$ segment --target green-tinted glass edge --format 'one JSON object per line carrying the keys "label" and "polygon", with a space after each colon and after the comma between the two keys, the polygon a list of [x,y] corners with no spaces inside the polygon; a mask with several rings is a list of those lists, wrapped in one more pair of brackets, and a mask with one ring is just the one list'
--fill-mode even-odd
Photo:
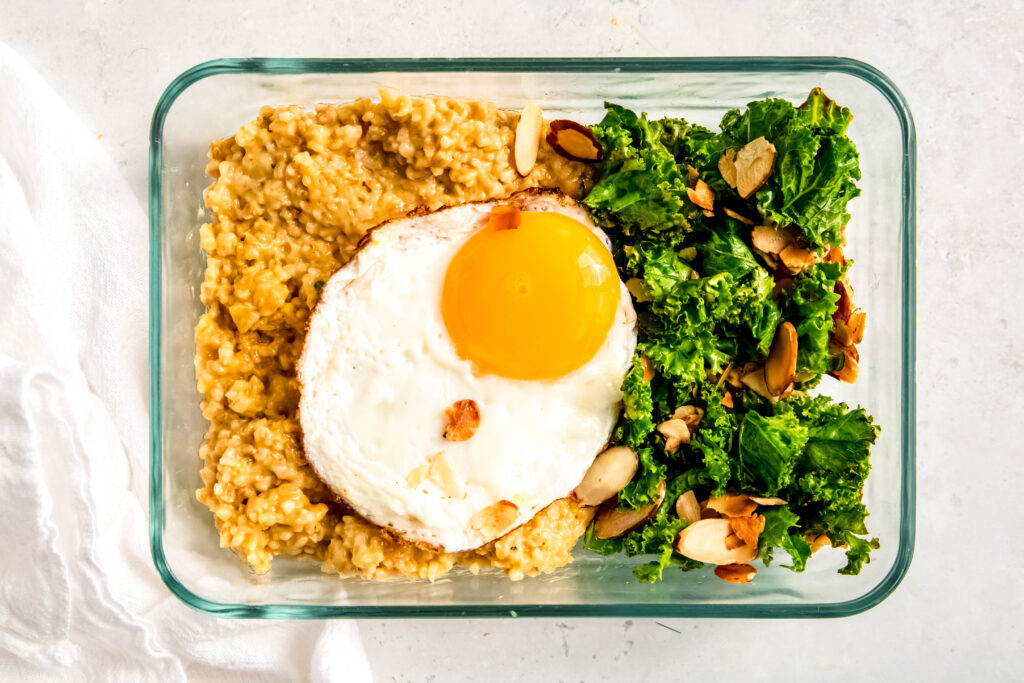
{"label": "green-tinted glass edge", "polygon": [[[150,274],[149,348],[150,364],[150,549],[156,569],[171,592],[193,609],[226,618],[390,618],[597,617],[830,618],[855,615],[878,605],[894,591],[908,571],[913,556],[916,524],[916,129],[904,95],[885,74],[865,62],[841,57],[725,57],[721,58],[467,59],[303,59],[269,58],[219,59],[198,64],[175,78],[157,101],[150,128],[149,170]],[[249,72],[275,74],[358,72],[437,72],[441,71],[546,72],[687,72],[834,71],[859,78],[877,89],[894,109],[902,129],[902,241],[903,373],[901,378],[902,416],[901,526],[897,559],[886,576],[866,594],[846,602],[792,605],[744,604],[675,605],[638,603],[559,605],[552,604],[436,606],[249,605],[217,603],[195,595],[174,576],[167,564],[163,549],[164,508],[161,459],[162,415],[161,391],[162,221],[161,168],[163,127],[167,112],[180,94],[199,80],[219,74]]]}

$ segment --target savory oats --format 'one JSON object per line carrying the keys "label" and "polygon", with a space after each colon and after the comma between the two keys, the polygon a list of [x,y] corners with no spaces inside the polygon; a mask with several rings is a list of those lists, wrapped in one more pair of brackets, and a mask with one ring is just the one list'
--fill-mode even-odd
{"label": "savory oats", "polygon": [[570,553],[594,512],[566,498],[552,503],[527,524],[478,549],[457,554],[434,552],[399,542],[338,504],[304,459],[297,413],[298,393],[295,364],[302,351],[306,322],[324,283],[345,263],[368,228],[422,206],[433,208],[503,197],[527,187],[555,187],[575,197],[589,178],[588,167],[560,156],[543,144],[528,176],[519,177],[510,156],[518,115],[487,103],[441,98],[411,98],[384,89],[378,102],[365,99],[342,105],[320,105],[312,112],[296,107],[262,108],[257,119],[242,126],[233,137],[212,143],[207,171],[214,180],[204,195],[213,219],[200,230],[208,265],[200,294],[206,309],[196,328],[196,369],[203,413],[211,424],[201,449],[203,486],[196,495],[213,512],[223,546],[233,549],[259,573],[268,571],[274,554],[309,555],[321,561],[324,571],[374,578],[436,578],[460,563],[473,571],[496,566],[515,578],[551,571],[571,561]]}

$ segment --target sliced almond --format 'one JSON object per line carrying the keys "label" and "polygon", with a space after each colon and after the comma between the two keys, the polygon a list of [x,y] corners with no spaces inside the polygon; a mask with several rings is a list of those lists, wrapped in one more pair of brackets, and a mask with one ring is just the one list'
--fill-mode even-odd
{"label": "sliced almond", "polygon": [[657,511],[665,497],[666,485],[663,480],[659,485],[656,499],[650,503],[637,509],[632,509],[618,506],[617,500],[613,498],[605,501],[599,509],[594,521],[594,533],[597,538],[602,539],[614,538],[626,534],[650,519]]}
{"label": "sliced almond", "polygon": [[835,283],[834,291],[840,297],[837,303],[837,308],[833,315],[833,320],[847,320],[852,312],[853,308],[852,289],[844,280],[840,279]]}
{"label": "sliced almond", "polygon": [[747,199],[757,191],[771,175],[777,149],[762,136],[748,143],[737,152],[735,157],[736,177],[736,187],[739,194],[742,198]]}
{"label": "sliced almond", "polygon": [[488,220],[488,227],[494,230],[508,230],[518,228],[522,221],[521,213],[518,207],[511,205],[498,205],[491,210]]}
{"label": "sliced almond", "polygon": [[743,546],[745,543],[741,538],[734,533],[733,533],[726,537],[725,542],[726,548],[730,550]]}
{"label": "sliced almond", "polygon": [[696,168],[691,165],[688,165],[687,170],[687,188],[695,188],[699,179],[699,174]]}
{"label": "sliced almond", "polygon": [[757,570],[751,564],[730,564],[716,566],[714,572],[717,577],[729,583],[739,584],[750,583],[757,574]]}
{"label": "sliced almond", "polygon": [[792,242],[779,253],[779,258],[789,273],[794,275],[799,273],[818,260],[818,256],[814,251],[801,247]]}
{"label": "sliced almond", "polygon": [[718,169],[723,178],[730,187],[737,188],[737,171],[735,163],[736,154],[736,150],[732,149],[728,149],[723,154],[718,163]]}
{"label": "sliced almond", "polygon": [[776,329],[770,351],[765,363],[764,375],[765,385],[768,391],[774,396],[780,396],[792,382],[795,374],[797,357],[798,343],[797,333],[794,326],[788,322],[783,322]]}
{"label": "sliced almond", "polygon": [[651,297],[643,280],[639,278],[630,278],[625,283],[627,289],[633,297],[636,302],[639,303],[650,301]]}
{"label": "sliced almond", "polygon": [[725,391],[721,400],[722,405],[728,408],[734,408],[734,402],[731,392]]}
{"label": "sliced almond", "polygon": [[830,374],[841,381],[847,383],[855,383],[859,375],[859,362],[856,356],[856,347],[853,346],[843,347],[842,357],[843,355],[843,363],[840,368],[831,372]]}
{"label": "sliced almond", "polygon": [[648,383],[654,378],[655,374],[652,361],[645,357],[641,357],[640,361],[643,371],[643,382]]}
{"label": "sliced almond", "polygon": [[744,517],[749,516],[756,510],[757,504],[747,496],[743,495],[725,495],[711,498],[707,502],[707,507],[718,512],[727,517]]}
{"label": "sliced almond", "polygon": [[846,260],[842,247],[836,246],[829,249],[826,256],[826,262],[839,263],[845,266]]}
{"label": "sliced almond", "polygon": [[686,424],[691,434],[697,430],[704,415],[703,409],[690,405],[685,405],[677,408],[670,417],[674,419],[682,419]]}
{"label": "sliced almond", "polygon": [[743,366],[733,366],[731,363],[729,367],[724,373],[725,381],[734,388],[741,388],[744,386],[742,382],[742,377],[748,370]]}
{"label": "sliced almond", "polygon": [[687,188],[687,195],[690,201],[701,208],[709,211],[713,211],[715,194],[703,180],[697,179],[695,188]]}
{"label": "sliced almond", "polygon": [[822,533],[817,535],[809,534],[806,538],[810,545],[810,551],[812,555],[816,553],[823,548],[831,546],[831,542],[827,534]]}
{"label": "sliced almond", "polygon": [[571,120],[561,119],[550,122],[546,140],[559,154],[571,160],[589,162],[600,160],[603,156],[603,151],[594,134],[586,127]]}
{"label": "sliced almond", "polygon": [[752,229],[751,238],[753,246],[767,254],[776,255],[790,245],[793,240],[792,236],[788,231],[780,230],[774,227],[766,225],[757,225]]}
{"label": "sliced almond", "polygon": [[774,506],[787,504],[787,501],[777,497],[761,497],[749,496],[749,498],[760,506]]}
{"label": "sliced almond", "polygon": [[543,119],[540,107],[535,104],[527,104],[521,112],[515,131],[514,150],[514,160],[516,169],[520,175],[525,177],[531,172],[535,165],[539,148],[541,132],[543,127]]}
{"label": "sliced almond", "polygon": [[676,538],[675,548],[678,553],[696,561],[720,565],[752,562],[758,553],[756,547],[745,545],[730,549],[726,545],[726,539],[732,534],[729,519],[722,518],[718,519],[703,519],[684,528]]}
{"label": "sliced almond", "polygon": [[749,225],[754,225],[754,221],[736,212],[729,208],[723,208],[725,214],[730,217],[744,224]]}
{"label": "sliced almond", "polygon": [[481,532],[488,539],[496,538],[513,524],[518,518],[518,505],[507,500],[501,500],[475,513],[470,519],[470,527]]}
{"label": "sliced almond", "polygon": [[761,396],[770,400],[776,400],[776,396],[771,393],[767,387],[765,375],[763,366],[759,365],[754,369],[743,375],[741,380],[744,385]]}
{"label": "sliced almond", "polygon": [[676,501],[675,508],[678,517],[689,524],[693,524],[701,519],[701,510],[695,494],[691,489],[679,496]]}
{"label": "sliced almond", "polygon": [[757,546],[759,536],[764,530],[766,521],[764,515],[753,515],[755,516],[731,518],[730,523],[732,532],[743,541],[747,545]]}
{"label": "sliced almond", "polygon": [[585,505],[599,505],[616,494],[633,478],[638,468],[638,457],[634,451],[624,446],[617,446],[600,452],[573,493]]}
{"label": "sliced almond", "polygon": [[669,453],[673,453],[678,449],[681,444],[690,442],[690,432],[684,420],[676,418],[673,418],[658,425],[657,429],[666,439],[665,448]]}
{"label": "sliced almond", "polygon": [[841,319],[837,319],[834,325],[833,334],[836,341],[843,346],[852,346],[861,343],[863,339],[866,322],[866,313],[860,309],[856,309],[850,314],[846,320]]}
{"label": "sliced almond", "polygon": [[480,423],[480,412],[476,402],[471,399],[464,399],[455,402],[445,410],[446,424],[443,434],[444,439],[455,442],[466,441],[474,435]]}

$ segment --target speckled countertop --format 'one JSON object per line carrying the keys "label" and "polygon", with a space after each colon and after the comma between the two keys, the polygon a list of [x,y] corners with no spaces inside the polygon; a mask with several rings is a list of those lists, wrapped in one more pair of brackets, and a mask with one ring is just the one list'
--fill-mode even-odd
{"label": "speckled countertop", "polygon": [[0,38],[29,60],[98,136],[142,202],[146,199],[147,132],[153,106],[163,89],[180,71],[208,58],[230,56],[391,57],[454,56],[560,56],[839,55],[862,59],[880,68],[901,87],[915,116],[919,136],[918,271],[918,541],[910,573],[892,597],[862,616],[832,621],[589,620],[364,621],[358,627],[377,680],[457,680],[485,676],[492,680],[634,680],[775,674],[791,680],[953,680],[968,674],[979,681],[1024,678],[1024,632],[1016,616],[1024,609],[1024,545],[1017,539],[1022,518],[1014,491],[1024,476],[1024,320],[1017,300],[1024,197],[1018,188],[1024,169],[1024,6],[1020,1],[847,3],[751,2],[519,2],[497,15],[488,3],[399,1],[366,3],[344,0],[304,3],[252,0],[236,8],[227,3],[6,0],[0,21]]}

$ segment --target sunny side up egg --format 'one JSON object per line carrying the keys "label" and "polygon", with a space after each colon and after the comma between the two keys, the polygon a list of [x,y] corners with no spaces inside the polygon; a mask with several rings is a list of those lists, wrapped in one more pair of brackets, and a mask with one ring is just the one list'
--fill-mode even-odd
{"label": "sunny side up egg", "polygon": [[[476,548],[530,520],[537,512],[574,489],[608,439],[620,411],[621,383],[636,349],[635,315],[628,292],[617,275],[605,235],[592,224],[584,209],[559,192],[532,190],[499,201],[464,205],[387,222],[370,233],[356,256],[327,282],[310,321],[298,371],[301,388],[299,412],[306,457],[324,482],[360,515],[411,542],[453,552]],[[492,218],[492,209],[517,207],[521,221],[515,229],[502,229]]]}

